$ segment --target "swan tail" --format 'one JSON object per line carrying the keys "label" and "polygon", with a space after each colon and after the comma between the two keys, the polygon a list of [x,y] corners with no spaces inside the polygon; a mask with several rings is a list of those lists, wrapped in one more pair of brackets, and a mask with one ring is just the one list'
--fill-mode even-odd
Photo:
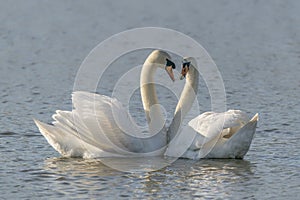
{"label": "swan tail", "polygon": [[[238,158],[242,159],[246,154],[249,150],[254,136],[256,131],[257,123],[259,119],[259,116],[257,112],[246,125],[245,125],[236,133],[224,144],[229,147],[231,148],[234,153],[231,157]],[[238,149],[238,151],[235,150]]]}
{"label": "swan tail", "polygon": [[67,135],[65,132],[58,128],[52,125],[47,124],[34,119],[34,121],[42,135],[43,135],[51,146],[63,156],[66,157],[82,157],[82,148],[80,143],[77,138],[71,135]]}
{"label": "swan tail", "polygon": [[250,122],[254,122],[257,121],[255,122],[259,121],[259,114],[257,113],[251,118]]}
{"label": "swan tail", "polygon": [[41,122],[38,120],[34,119],[34,121],[42,135],[44,136],[50,145],[64,157],[78,157],[85,158],[108,157],[120,157],[120,155],[109,152],[107,152],[88,143],[82,140],[82,138],[78,137],[74,132],[66,131],[66,129],[61,129],[61,127],[53,125],[51,125]]}

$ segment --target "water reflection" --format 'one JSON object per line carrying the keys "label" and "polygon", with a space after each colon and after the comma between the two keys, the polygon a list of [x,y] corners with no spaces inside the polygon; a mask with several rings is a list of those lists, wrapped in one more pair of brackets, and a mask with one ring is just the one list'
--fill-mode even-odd
{"label": "water reflection", "polygon": [[[47,170],[56,171],[62,173],[70,172],[83,173],[97,173],[97,175],[111,175],[109,173],[114,173],[118,172],[118,171],[103,164],[103,160],[105,160],[104,164],[105,163],[125,165],[129,168],[138,164],[139,164],[141,168],[150,168],[156,164],[156,162],[164,162],[167,164],[170,160],[163,158],[159,157],[141,158],[116,158],[94,159],[68,158],[59,157],[57,158],[56,157],[45,160],[44,168]],[[192,177],[209,173],[226,174],[232,174],[238,176],[240,176],[252,174],[252,169],[255,165],[246,160],[226,159],[207,159],[196,161],[185,159],[179,159],[173,163],[169,166],[160,170],[153,172],[154,173],[160,172],[166,170],[173,173],[177,171],[179,173],[185,173],[186,176]],[[146,174],[153,174],[150,172]],[[123,171],[118,173],[124,173]]]}
{"label": "water reflection", "polygon": [[204,160],[189,165],[189,169],[183,170],[187,173],[185,175],[187,178],[187,188],[192,191],[194,197],[214,197],[218,196],[223,198],[228,197],[232,197],[232,192],[238,185],[248,181],[252,174],[252,167],[253,167],[249,161],[241,160],[229,160]]}
{"label": "water reflection", "polygon": [[[156,196],[162,198],[169,198],[178,196],[187,198],[194,197],[208,197],[212,194],[212,197],[229,197],[228,194],[232,195],[237,188],[241,188],[241,184],[249,184],[249,181],[253,175],[252,169],[256,166],[245,160],[209,160],[193,161],[184,159],[180,159],[171,165],[156,171],[131,173],[118,171],[106,166],[99,160],[90,160],[66,158],[50,158],[45,161],[44,169],[48,174],[52,174],[53,179],[58,183],[54,185],[56,191],[66,193],[82,191],[92,194],[114,195],[117,197],[133,197],[137,198],[141,197],[146,198]],[[131,162],[140,163],[146,167],[152,167],[141,158],[131,158],[122,164],[130,166]],[[152,158],[150,162],[161,161],[161,158]],[[122,192],[115,194],[110,193],[115,190]],[[113,184],[119,187],[112,190]],[[119,161],[117,157],[110,161]]]}
{"label": "water reflection", "polygon": [[110,168],[103,164],[100,160],[95,159],[91,159],[71,158],[56,157],[45,160],[45,163],[44,168],[55,173],[62,174],[72,173],[74,176],[82,174],[91,175],[104,176],[111,175],[111,173],[116,173],[116,170]]}

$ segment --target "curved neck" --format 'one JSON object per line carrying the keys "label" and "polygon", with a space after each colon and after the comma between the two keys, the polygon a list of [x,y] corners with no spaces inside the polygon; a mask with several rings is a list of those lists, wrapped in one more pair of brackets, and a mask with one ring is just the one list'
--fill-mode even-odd
{"label": "curved neck", "polygon": [[154,134],[159,132],[163,129],[165,122],[164,118],[161,112],[160,106],[157,98],[154,80],[154,75],[156,71],[157,67],[155,64],[147,62],[146,61],[142,68],[140,80],[141,92],[141,96],[145,113],[146,117],[149,127],[150,134]]}
{"label": "curved neck", "polygon": [[188,73],[186,77],[186,82],[183,90],[180,96],[180,98],[176,107],[173,120],[172,121],[168,130],[168,136],[169,142],[176,135],[179,129],[184,118],[191,108],[195,99],[197,95],[199,78],[199,73],[195,67],[191,65],[190,67],[190,71]]}

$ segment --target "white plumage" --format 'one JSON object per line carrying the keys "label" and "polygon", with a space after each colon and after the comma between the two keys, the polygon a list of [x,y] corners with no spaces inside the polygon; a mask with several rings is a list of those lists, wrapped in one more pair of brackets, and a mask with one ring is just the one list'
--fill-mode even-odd
{"label": "white plumage", "polygon": [[[230,110],[223,113],[207,112],[200,115],[193,119],[185,126],[181,126],[182,120],[190,109],[196,96],[198,85],[198,78],[199,74],[195,68],[197,62],[192,58],[186,58],[192,63],[186,75],[186,83],[176,108],[175,115],[167,133],[161,112],[156,95],[155,87],[153,83],[153,79],[154,73],[157,67],[164,67],[165,58],[171,59],[167,53],[160,51],[154,51],[149,56],[145,62],[141,74],[141,93],[144,108],[149,127],[148,132],[143,131],[134,121],[124,106],[116,99],[103,95],[81,91],[77,91],[72,94],[72,100],[74,108],[72,111],[62,111],[58,110],[53,116],[54,122],[50,125],[35,120],[36,125],[52,147],[59,152],[62,156],[73,157],[93,158],[98,157],[138,157],[163,155],[193,159],[210,158],[243,158],[248,151],[254,135],[258,119],[258,113],[251,119],[248,118],[247,114],[239,110]],[[167,71],[173,80],[172,73],[169,68]],[[167,144],[167,135],[170,143]]]}
{"label": "white plumage", "polygon": [[186,83],[178,103],[173,120],[169,128],[168,133],[170,140],[168,147],[165,153],[167,156],[187,158],[191,159],[212,158],[243,158],[248,151],[255,132],[258,119],[258,114],[255,114],[251,120],[244,111],[236,110],[231,110],[222,113],[210,112],[206,112],[194,118],[183,127],[179,124],[189,110],[196,96],[198,87],[198,80],[199,74],[196,68],[197,64],[194,58],[190,57],[184,59],[191,64],[188,69],[186,68],[182,70],[183,77],[186,77]]}
{"label": "white plumage", "polygon": [[172,66],[166,64],[172,64],[170,57],[166,52],[155,50],[147,58],[143,66],[141,74],[141,91],[144,108],[149,127],[149,132],[142,131],[134,121],[124,106],[116,99],[103,95],[81,91],[77,91],[72,94],[72,100],[74,109],[71,111],[62,111],[58,110],[53,116],[54,122],[50,125],[34,120],[40,131],[52,147],[62,155],[68,157],[82,157],[86,158],[95,157],[128,157],[153,156],[162,155],[165,150],[167,137],[165,125],[162,116],[160,108],[157,100],[155,87],[153,83],[153,77],[157,68],[169,69],[165,70],[173,81]]}

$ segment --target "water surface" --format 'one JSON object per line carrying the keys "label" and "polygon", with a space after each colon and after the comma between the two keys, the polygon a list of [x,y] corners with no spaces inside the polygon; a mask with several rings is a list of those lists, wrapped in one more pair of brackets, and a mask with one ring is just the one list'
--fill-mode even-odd
{"label": "water surface", "polygon": [[[105,1],[40,1],[30,0],[25,2],[15,1],[1,1],[0,14],[0,179],[1,199],[71,199],[93,198],[98,199],[156,199],[160,198],[183,199],[299,199],[300,177],[299,171],[300,89],[300,26],[299,1],[183,1],[148,2],[132,1],[113,2]],[[223,77],[226,90],[228,108],[242,109],[251,115],[259,112],[260,119],[255,137],[248,153],[243,160],[208,160],[194,161],[181,159],[169,166],[157,171],[132,173],[116,171],[102,164],[100,160],[86,160],[60,157],[40,134],[32,119],[36,118],[46,122],[51,122],[51,116],[56,109],[71,110],[71,94],[75,76],[80,64],[91,49],[101,41],[114,34],[131,28],[144,26],[158,26],[175,29],[192,37],[204,46],[216,62]],[[205,84],[201,81],[198,96],[202,111],[210,110],[209,98]],[[142,57],[135,55],[124,58],[124,65],[128,66],[141,64]],[[98,91],[108,95],[111,89],[100,85]],[[131,108],[133,112],[139,106]],[[168,109],[173,110],[173,103]],[[137,119],[142,115],[136,114]],[[139,162],[134,159],[130,162]]]}

